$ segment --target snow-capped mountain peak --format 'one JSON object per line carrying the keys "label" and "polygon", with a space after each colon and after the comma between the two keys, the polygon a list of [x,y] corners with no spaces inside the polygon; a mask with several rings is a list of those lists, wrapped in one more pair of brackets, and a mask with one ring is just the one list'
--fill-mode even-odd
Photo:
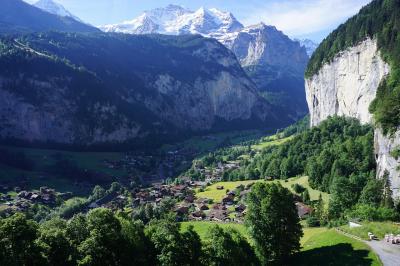
{"label": "snow-capped mountain peak", "polygon": [[70,17],[78,21],[82,22],[79,18],[75,16],[62,6],[62,5],[51,0],[40,0],[33,4],[35,6],[49,13],[57,15],[63,17]]}
{"label": "snow-capped mountain peak", "polygon": [[201,34],[209,37],[213,37],[242,29],[243,25],[229,12],[224,12],[214,8],[213,9],[209,9],[202,7],[195,11],[193,11],[177,5],[169,5],[166,7],[146,11],[140,16],[130,21],[126,21],[118,24],[107,25],[99,27],[104,31],[109,32],[118,32],[136,34],[156,33],[172,34],[176,35],[181,34]]}

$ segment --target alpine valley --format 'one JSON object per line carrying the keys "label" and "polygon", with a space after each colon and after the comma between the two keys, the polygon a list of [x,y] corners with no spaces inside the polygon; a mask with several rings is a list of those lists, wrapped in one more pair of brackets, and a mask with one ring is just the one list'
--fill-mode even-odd
{"label": "alpine valley", "polygon": [[[400,266],[400,0],[396,0],[216,1],[190,0],[190,6],[195,8],[202,5],[228,7],[243,21],[264,21],[254,25],[241,23],[232,13],[213,8],[200,8],[194,11],[175,4],[146,11],[130,21],[94,27],[94,22],[116,22],[139,14],[144,7],[156,8],[161,1],[89,0],[0,0],[0,265],[19,266],[222,266],[265,265]],[[265,21],[275,21],[277,26],[267,25]],[[322,40],[319,45],[307,38]]]}

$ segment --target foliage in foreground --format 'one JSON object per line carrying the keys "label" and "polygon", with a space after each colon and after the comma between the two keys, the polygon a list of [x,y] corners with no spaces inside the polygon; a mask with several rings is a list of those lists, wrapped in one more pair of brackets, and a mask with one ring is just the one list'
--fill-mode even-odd
{"label": "foliage in foreground", "polygon": [[300,239],[303,234],[296,208],[293,201],[293,195],[289,190],[276,183],[256,183],[253,187],[248,196],[248,212],[246,216],[246,222],[249,228],[250,233],[256,244],[257,251],[263,263],[268,264],[272,262],[277,262],[281,263],[287,261],[290,255],[300,250]]}
{"label": "foliage in foreground", "polygon": [[[298,236],[291,239],[291,245],[270,245],[267,250],[260,246],[257,250],[262,251],[258,257],[253,247],[241,233],[233,229],[224,229],[218,226],[211,227],[206,234],[206,239],[202,241],[191,225],[181,233],[180,224],[176,223],[174,216],[167,216],[160,220],[151,220],[145,227],[141,221],[135,221],[123,213],[115,214],[110,210],[101,208],[92,210],[86,214],[78,214],[67,220],[57,217],[40,224],[26,218],[25,214],[17,213],[10,217],[0,220],[0,265],[137,265],[260,265],[260,257],[263,262],[278,261],[289,256],[295,251],[299,249],[299,241],[301,230],[296,212],[290,192],[279,185],[274,185],[262,187],[266,190],[262,192],[269,200],[268,205],[263,205],[264,211],[275,212],[272,216],[263,216],[259,219],[269,224],[256,230],[269,238],[271,243],[275,243],[281,237],[290,232]],[[252,218],[257,220],[258,211],[253,208],[248,211]],[[289,206],[286,210],[281,208],[277,212],[273,209],[283,202]],[[288,223],[283,223],[279,229],[272,226],[276,222],[288,219]],[[259,237],[255,247],[262,244]]]}

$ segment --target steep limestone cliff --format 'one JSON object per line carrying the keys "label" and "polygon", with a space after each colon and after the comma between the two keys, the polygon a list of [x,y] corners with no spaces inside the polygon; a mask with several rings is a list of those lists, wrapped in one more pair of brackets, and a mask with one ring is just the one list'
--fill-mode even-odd
{"label": "steep limestone cliff", "polygon": [[[387,76],[390,71],[389,65],[382,60],[375,39],[367,39],[356,46],[351,47],[335,56],[331,62],[322,66],[318,73],[306,79],[306,92],[310,115],[311,126],[315,126],[330,116],[335,115],[340,115],[358,118],[363,123],[373,123],[373,119],[368,109],[371,102],[375,99],[378,87],[383,78]],[[391,185],[394,197],[400,196],[400,173],[398,169],[399,161],[392,157],[393,150],[397,148],[400,144],[400,131],[398,131],[392,136],[385,136],[378,127],[375,131],[375,149],[377,165],[377,176],[382,177],[385,171],[388,171],[391,179]]]}
{"label": "steep limestone cliff", "polygon": [[375,97],[378,86],[380,82],[389,72],[389,67],[381,58],[377,46],[376,40],[368,39],[356,46],[350,48],[336,56],[331,63],[324,65],[317,74],[306,80],[306,90],[307,100],[310,112],[311,126],[319,125],[318,124],[329,116],[335,115],[341,115],[358,118],[363,123],[367,123],[371,122],[372,116],[368,110],[370,103]]}

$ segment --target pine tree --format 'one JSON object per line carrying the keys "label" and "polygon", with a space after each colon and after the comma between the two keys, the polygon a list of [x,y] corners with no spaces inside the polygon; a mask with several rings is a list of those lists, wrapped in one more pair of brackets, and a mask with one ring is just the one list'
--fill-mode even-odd
{"label": "pine tree", "polygon": [[382,201],[381,205],[387,208],[394,208],[394,202],[392,196],[391,184],[389,176],[389,173],[386,169],[383,176],[383,181],[384,185]]}

